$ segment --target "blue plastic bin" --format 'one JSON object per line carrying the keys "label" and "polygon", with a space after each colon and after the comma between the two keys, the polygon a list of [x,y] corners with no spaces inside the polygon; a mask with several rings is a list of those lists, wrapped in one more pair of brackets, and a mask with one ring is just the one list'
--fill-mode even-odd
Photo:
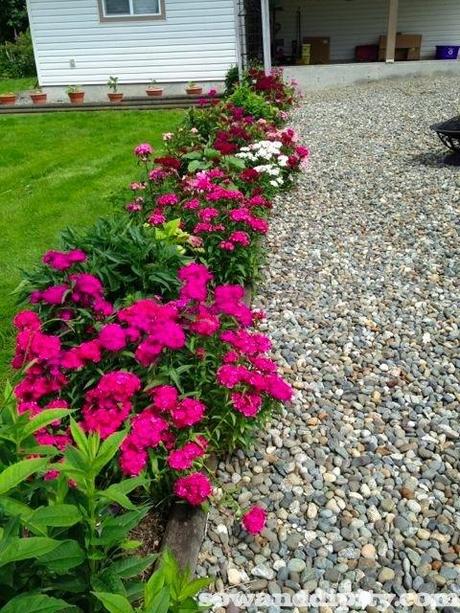
{"label": "blue plastic bin", "polygon": [[460,50],[460,45],[440,45],[436,47],[436,59],[443,60],[456,60],[458,56],[459,48]]}

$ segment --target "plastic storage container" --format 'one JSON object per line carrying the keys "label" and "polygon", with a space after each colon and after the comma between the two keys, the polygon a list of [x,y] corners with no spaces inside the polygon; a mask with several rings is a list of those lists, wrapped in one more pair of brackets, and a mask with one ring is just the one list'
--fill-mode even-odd
{"label": "plastic storage container", "polygon": [[458,56],[459,48],[460,50],[460,45],[441,45],[436,47],[436,59],[443,60],[456,60]]}

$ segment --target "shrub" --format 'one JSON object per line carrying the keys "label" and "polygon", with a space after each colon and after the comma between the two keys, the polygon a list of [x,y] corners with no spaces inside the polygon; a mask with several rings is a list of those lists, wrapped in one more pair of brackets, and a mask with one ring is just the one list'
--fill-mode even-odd
{"label": "shrub", "polygon": [[245,112],[257,119],[264,119],[268,121],[274,120],[278,114],[278,109],[268,102],[264,96],[254,91],[250,85],[246,82],[243,82],[234,89],[228,100],[237,107],[244,109]]}
{"label": "shrub", "polygon": [[30,30],[27,30],[26,32],[19,34],[15,42],[6,42],[0,46],[0,78],[18,78],[35,76],[36,72],[35,60]]}
{"label": "shrub", "polygon": [[[187,262],[184,249],[176,241],[156,240],[156,229],[135,223],[124,217],[117,216],[107,219],[101,219],[88,229],[79,231],[69,228],[61,234],[61,248],[65,251],[83,251],[85,256],[83,261],[74,263],[73,271],[97,275],[104,287],[105,297],[111,304],[117,305],[139,296],[160,294],[167,299],[176,297],[180,284],[177,278],[177,270]],[[22,300],[27,298],[32,290],[42,290],[59,282],[61,278],[61,271],[46,264],[42,264],[32,271],[24,274],[24,281],[21,285],[20,296]],[[50,262],[59,260],[58,252],[48,252],[47,260]]]}
{"label": "shrub", "polygon": [[239,71],[238,66],[232,66],[228,71],[226,75],[225,82],[225,96],[227,97],[231,95],[239,82]]}

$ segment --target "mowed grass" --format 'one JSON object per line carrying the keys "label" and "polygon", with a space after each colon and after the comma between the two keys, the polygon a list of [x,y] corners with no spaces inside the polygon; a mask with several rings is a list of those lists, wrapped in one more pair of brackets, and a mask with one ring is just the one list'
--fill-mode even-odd
{"label": "mowed grass", "polygon": [[33,115],[0,115],[0,383],[0,387],[8,373],[13,341],[12,317],[16,310],[16,298],[12,293],[21,280],[20,269],[27,269],[39,261],[41,254],[48,249],[57,247],[59,231],[69,225],[83,227],[91,224],[96,218],[113,210],[114,197],[127,192],[127,185],[140,177],[132,151],[138,143],[147,142],[158,149],[162,144],[162,133],[173,130],[183,116],[183,111],[124,111],[52,113]]}
{"label": "mowed grass", "polygon": [[10,92],[19,93],[27,90],[31,90],[35,88],[37,83],[37,77],[29,77],[31,78],[10,79],[6,79],[0,80],[0,94]]}

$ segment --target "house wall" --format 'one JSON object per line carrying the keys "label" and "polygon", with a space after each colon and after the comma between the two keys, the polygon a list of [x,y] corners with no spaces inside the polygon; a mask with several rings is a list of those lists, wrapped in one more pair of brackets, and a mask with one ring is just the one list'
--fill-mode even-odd
{"label": "house wall", "polygon": [[[355,45],[378,43],[379,36],[386,33],[388,0],[281,0],[282,11],[277,12],[276,22],[282,26],[275,37],[284,39],[285,52],[289,54],[291,50],[291,41],[296,39],[296,16],[297,8],[301,10],[301,28],[302,36],[329,36],[331,40],[331,61],[351,61],[354,57]],[[398,32],[423,34],[422,59],[434,58],[436,44],[460,44],[460,0],[400,0],[399,5]]]}
{"label": "house wall", "polygon": [[[118,76],[121,83],[145,83],[154,78],[161,82],[212,81],[223,80],[230,65],[236,64],[235,24],[233,0],[165,0],[166,20],[115,22],[100,22],[97,0],[27,0],[40,85],[45,86],[76,84],[104,84],[110,75]],[[70,67],[73,59],[75,67]]]}

